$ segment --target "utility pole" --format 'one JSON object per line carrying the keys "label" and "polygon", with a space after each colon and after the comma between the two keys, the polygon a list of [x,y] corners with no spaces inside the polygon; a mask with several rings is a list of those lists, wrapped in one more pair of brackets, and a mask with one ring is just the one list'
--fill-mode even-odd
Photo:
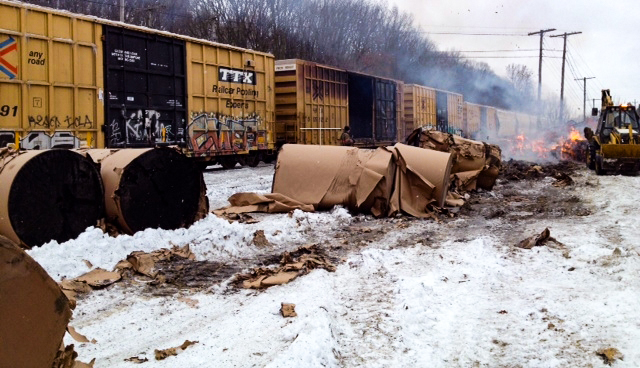
{"label": "utility pole", "polygon": [[543,39],[544,33],[551,32],[556,30],[555,28],[551,29],[541,30],[537,32],[533,32],[528,34],[529,36],[539,34],[540,36],[540,41],[539,64],[539,71],[538,76],[539,74],[538,89],[538,127],[540,128],[541,103],[541,95],[542,73],[542,67],[543,45]]}
{"label": "utility pole", "polygon": [[120,0],[120,4],[119,8],[120,12],[120,22],[124,22],[124,8],[125,8],[124,4],[124,0]]}
{"label": "utility pole", "polygon": [[566,56],[567,40],[567,36],[579,34],[583,32],[578,32],[566,33],[562,34],[549,36],[553,38],[556,37],[563,37],[564,41],[563,53],[562,60],[561,85],[560,106],[560,119],[564,119],[564,105],[563,101],[564,93],[564,87],[565,65]]}
{"label": "utility pole", "polygon": [[583,80],[584,86],[583,88],[584,92],[583,112],[583,122],[586,122],[586,80],[589,79],[595,79],[595,77],[585,77],[581,78],[577,78],[574,80]]}

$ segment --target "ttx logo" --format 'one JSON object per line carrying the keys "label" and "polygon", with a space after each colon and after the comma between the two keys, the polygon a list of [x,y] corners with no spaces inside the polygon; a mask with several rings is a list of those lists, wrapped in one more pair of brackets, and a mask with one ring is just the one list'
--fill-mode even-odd
{"label": "ttx logo", "polygon": [[18,73],[18,69],[17,66],[13,65],[2,57],[13,51],[17,51],[17,43],[15,39],[10,36],[8,39],[0,43],[0,72],[5,74],[11,79],[15,79]]}
{"label": "ttx logo", "polygon": [[256,85],[255,76],[255,72],[224,68],[219,68],[219,81],[230,82],[235,83]]}

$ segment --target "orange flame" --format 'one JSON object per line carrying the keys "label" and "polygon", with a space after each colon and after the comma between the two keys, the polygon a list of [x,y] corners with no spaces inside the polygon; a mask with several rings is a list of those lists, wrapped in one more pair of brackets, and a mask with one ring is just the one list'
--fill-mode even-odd
{"label": "orange flame", "polygon": [[578,131],[573,127],[572,126],[569,136],[570,140],[573,141],[583,140],[583,139]]}

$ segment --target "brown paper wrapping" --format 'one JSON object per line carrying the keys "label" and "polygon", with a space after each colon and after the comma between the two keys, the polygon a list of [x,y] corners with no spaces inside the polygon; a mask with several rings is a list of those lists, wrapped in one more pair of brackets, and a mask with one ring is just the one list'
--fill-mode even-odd
{"label": "brown paper wrapping", "polygon": [[7,367],[41,368],[51,366],[61,345],[71,314],[68,300],[54,281],[39,264],[15,244],[0,235],[0,312],[0,366]]}

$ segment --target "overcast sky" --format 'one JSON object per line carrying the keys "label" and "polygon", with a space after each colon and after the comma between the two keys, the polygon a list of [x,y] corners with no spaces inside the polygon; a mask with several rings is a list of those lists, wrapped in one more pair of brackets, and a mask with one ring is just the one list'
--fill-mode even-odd
{"label": "overcast sky", "polygon": [[[565,66],[565,98],[572,114],[582,115],[583,81],[575,81],[574,78],[597,77],[587,81],[587,113],[591,112],[592,98],[600,98],[601,89],[609,88],[615,102],[640,102],[640,71],[638,67],[640,60],[640,40],[637,35],[640,28],[640,20],[637,0],[615,0],[609,1],[581,0],[386,0],[413,15],[416,22],[437,45],[440,50],[479,51],[483,52],[463,52],[465,56],[488,63],[497,74],[505,76],[506,66],[511,63],[523,64],[533,71],[534,88],[537,94],[539,35],[525,36],[529,33],[551,28],[558,29],[545,35],[542,73],[543,87],[543,96],[555,95],[560,96],[563,38],[548,38],[549,35],[582,31],[582,34],[569,36],[567,44],[568,62]],[[510,34],[506,35],[470,35],[470,33]],[[520,50],[516,51],[496,51],[492,50]],[[596,107],[600,106],[597,100]]]}

